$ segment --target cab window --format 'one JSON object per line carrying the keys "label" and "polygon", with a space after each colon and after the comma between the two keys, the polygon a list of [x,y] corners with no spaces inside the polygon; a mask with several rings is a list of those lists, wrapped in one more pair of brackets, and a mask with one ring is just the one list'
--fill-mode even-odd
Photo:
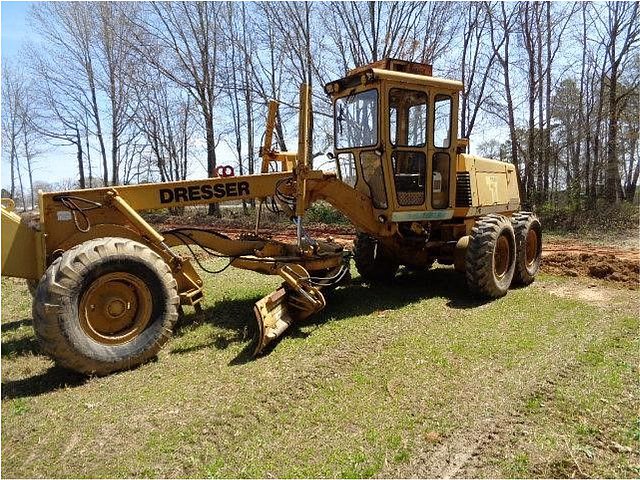
{"label": "cab window", "polygon": [[335,137],[336,149],[358,148],[362,147],[375,146],[378,142],[378,91],[373,89],[342,97],[337,99],[334,107],[335,123]]}
{"label": "cab window", "polygon": [[390,130],[389,135],[390,141],[393,146],[406,147],[423,147],[426,143],[427,119],[427,94],[424,92],[394,88],[389,91],[389,122]]}
{"label": "cab window", "polygon": [[451,117],[452,101],[450,96],[440,94],[435,96],[434,113],[434,148],[450,148]]}
{"label": "cab window", "polygon": [[357,180],[357,173],[354,154],[351,152],[346,152],[344,153],[339,153],[336,158],[337,172],[340,179],[345,183],[354,188]]}

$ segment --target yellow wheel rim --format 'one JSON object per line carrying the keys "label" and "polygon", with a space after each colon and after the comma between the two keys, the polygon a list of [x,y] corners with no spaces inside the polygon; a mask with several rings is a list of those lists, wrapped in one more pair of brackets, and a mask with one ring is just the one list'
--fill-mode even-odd
{"label": "yellow wheel rim", "polygon": [[510,254],[510,247],[508,239],[505,235],[500,235],[497,241],[494,253],[494,272],[496,277],[500,279],[505,275],[507,271],[509,266]]}
{"label": "yellow wheel rim", "polygon": [[534,229],[530,229],[527,234],[526,241],[526,266],[531,267],[534,263],[538,255],[538,237],[537,233]]}
{"label": "yellow wheel rim", "polygon": [[152,307],[152,298],[150,290],[140,278],[125,272],[115,272],[101,276],[92,283],[82,296],[79,307],[80,325],[88,336],[100,343],[111,345],[123,344],[133,339],[145,329],[151,319]]}

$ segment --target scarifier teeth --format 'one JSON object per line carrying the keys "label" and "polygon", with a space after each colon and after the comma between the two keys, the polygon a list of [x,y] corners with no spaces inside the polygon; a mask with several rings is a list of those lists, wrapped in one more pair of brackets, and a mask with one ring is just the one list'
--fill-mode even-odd
{"label": "scarifier teeth", "polygon": [[254,310],[257,324],[253,355],[257,355],[263,351],[267,345],[282,335],[289,326],[295,321],[299,321],[323,309],[326,304],[324,297],[320,291],[313,287],[306,287],[301,295],[302,287],[298,287],[298,291],[292,289],[284,285],[255,303]]}

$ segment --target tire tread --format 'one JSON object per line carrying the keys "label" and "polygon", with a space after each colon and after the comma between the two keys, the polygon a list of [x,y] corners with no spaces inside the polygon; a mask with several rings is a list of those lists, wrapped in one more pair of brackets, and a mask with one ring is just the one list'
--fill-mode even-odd
{"label": "tire tread", "polygon": [[505,230],[510,233],[512,248],[516,246],[513,230],[510,222],[503,215],[495,214],[489,214],[477,219],[475,224],[471,231],[471,237],[465,259],[465,276],[470,289],[477,294],[484,297],[495,298],[505,295],[511,282],[515,262],[514,258],[504,280],[499,283],[494,275],[493,258],[495,245],[499,237]]}
{"label": "tire tread", "polygon": [[[513,214],[511,218],[516,240],[516,265],[514,273],[514,284],[523,285],[530,285],[534,280],[541,263],[542,233],[541,225],[538,217],[531,212],[525,211],[521,211]],[[537,257],[532,268],[528,269],[526,266],[526,241],[528,233],[531,228],[536,228],[538,231],[539,240]]]}
{"label": "tire tread", "polygon": [[395,275],[400,265],[384,251],[376,239],[360,231],[355,238],[353,256],[356,267],[361,277],[367,281],[379,283],[390,282]]}
{"label": "tire tread", "polygon": [[[133,240],[115,237],[89,240],[66,251],[49,266],[37,288],[33,305],[34,328],[41,350],[62,366],[86,374],[106,375],[115,371],[127,369],[141,364],[153,358],[170,337],[178,315],[179,297],[177,291],[177,283],[173,276],[169,267],[159,255],[148,247]],[[85,274],[98,262],[109,257],[119,257],[141,261],[155,273],[167,295],[164,308],[161,314],[162,325],[157,335],[147,344],[136,347],[129,355],[118,355],[107,349],[100,350],[109,358],[91,358],[76,348],[65,327],[65,322],[70,320],[65,317]]]}

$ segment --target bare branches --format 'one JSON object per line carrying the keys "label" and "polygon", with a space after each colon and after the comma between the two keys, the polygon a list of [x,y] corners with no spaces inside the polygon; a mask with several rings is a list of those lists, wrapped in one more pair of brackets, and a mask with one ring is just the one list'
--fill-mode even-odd
{"label": "bare branches", "polygon": [[447,46],[446,36],[452,24],[453,4],[446,2],[334,2],[329,5],[326,27],[340,57],[341,63],[346,69],[372,62],[387,57],[393,57],[431,63],[443,54]]}
{"label": "bare branches", "polygon": [[436,64],[436,73],[463,80],[459,111],[461,136],[471,137],[473,147],[481,135],[488,150],[515,164],[522,179],[522,196],[536,204],[564,197],[556,192],[564,190],[576,205],[592,204],[606,190],[610,201],[634,196],[638,179],[637,100],[640,86],[638,2],[583,3],[427,2],[238,2],[179,2],[109,3],[70,2],[40,3],[32,9],[35,31],[42,41],[23,57],[37,93],[29,94],[28,137],[18,122],[11,128],[12,102],[3,101],[3,131],[6,160],[13,166],[12,190],[17,190],[20,171],[28,173],[27,158],[36,158],[37,149],[25,146],[31,137],[73,147],[80,186],[94,185],[94,166],[102,184],[181,179],[194,174],[203,154],[206,175],[213,176],[218,160],[237,163],[239,171],[252,174],[268,99],[279,98],[282,108],[276,123],[276,139],[281,150],[294,141],[297,124],[297,96],[300,82],[312,85],[315,152],[329,148],[333,141],[330,103],[321,86],[360,65],[388,57]]}

